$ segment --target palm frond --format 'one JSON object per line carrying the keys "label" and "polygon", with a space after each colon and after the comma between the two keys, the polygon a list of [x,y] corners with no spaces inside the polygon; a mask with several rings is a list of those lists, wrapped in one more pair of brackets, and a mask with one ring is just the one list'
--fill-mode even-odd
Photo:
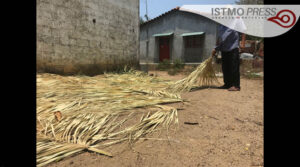
{"label": "palm frond", "polygon": [[[178,102],[182,101],[179,94],[167,92],[165,89],[174,82],[148,76],[141,72],[125,69],[123,74],[116,74],[108,73],[103,76],[88,77],[86,76],[70,76],[66,77],[53,74],[39,74],[37,77],[37,140],[37,166],[43,166],[64,158],[88,150],[109,156],[113,155],[107,151],[101,150],[104,147],[127,141],[130,143],[134,143],[140,138],[161,128],[165,128],[168,130],[171,124],[178,124],[177,112],[176,108],[159,106],[159,104]],[[146,115],[137,120],[134,118],[135,108],[148,106],[153,108]],[[121,126],[129,120],[134,120],[132,125]]]}
{"label": "palm frond", "polygon": [[174,92],[179,93],[186,91],[190,91],[193,87],[198,86],[210,86],[214,84],[215,83],[219,83],[215,74],[215,72],[213,66],[213,57],[210,57],[207,59],[199,65],[198,66],[192,73],[185,78],[178,81],[171,85],[167,88],[168,91],[174,93]]}

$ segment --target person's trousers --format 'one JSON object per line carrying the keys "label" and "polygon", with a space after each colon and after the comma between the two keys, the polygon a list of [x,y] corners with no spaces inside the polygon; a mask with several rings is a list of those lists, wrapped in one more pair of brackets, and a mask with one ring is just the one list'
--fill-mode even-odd
{"label": "person's trousers", "polygon": [[237,48],[227,52],[221,52],[222,58],[222,69],[224,82],[225,86],[230,87],[234,86],[238,88],[240,88],[240,72],[239,65],[240,67],[239,49]]}

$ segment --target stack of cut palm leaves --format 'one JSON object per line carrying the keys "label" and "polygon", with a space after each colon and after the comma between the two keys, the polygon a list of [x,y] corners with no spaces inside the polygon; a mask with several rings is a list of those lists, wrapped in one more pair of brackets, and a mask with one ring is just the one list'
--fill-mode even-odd
{"label": "stack of cut palm leaves", "polygon": [[214,83],[218,83],[217,76],[216,78],[215,72],[213,66],[213,57],[211,56],[199,65],[198,66],[192,73],[185,78],[176,82],[173,84],[169,86],[167,90],[170,92],[174,92],[179,93],[186,91],[190,91],[193,87],[206,86],[210,86],[214,84]]}
{"label": "stack of cut palm leaves", "polygon": [[[169,129],[171,124],[178,125],[177,109],[172,107],[159,105],[159,104],[181,102],[180,92],[189,91],[198,81],[198,86],[203,85],[210,85],[217,81],[212,64],[212,58],[209,58],[202,63],[187,77],[174,83],[170,81],[154,77],[151,77],[141,72],[131,70],[122,74],[108,74],[91,77],[85,76],[61,76],[53,74],[37,74],[37,166],[43,166],[50,163],[81,152],[87,150],[110,156],[113,155],[103,149],[108,146],[122,142],[127,141],[131,143],[146,135],[163,128]],[[146,112],[142,114],[139,120],[136,119],[136,108],[145,108]]]}
{"label": "stack of cut palm leaves", "polygon": [[[158,104],[178,102],[183,101],[178,94],[166,92],[164,89],[173,83],[169,81],[149,76],[141,72],[132,71],[122,74],[106,74],[93,77],[81,76],[62,76],[51,74],[37,74],[37,166],[43,166],[66,157],[88,150],[109,156],[113,156],[103,148],[126,140],[131,143],[148,134],[163,128],[169,129],[170,125],[174,124],[178,124],[177,110],[173,107],[163,106]],[[136,108],[141,108],[145,108],[145,113],[136,112]],[[143,114],[138,121],[136,118],[137,114]]]}

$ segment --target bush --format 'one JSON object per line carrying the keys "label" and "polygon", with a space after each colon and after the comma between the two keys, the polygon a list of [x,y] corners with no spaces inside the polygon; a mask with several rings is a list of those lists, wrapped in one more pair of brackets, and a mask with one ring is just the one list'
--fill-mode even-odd
{"label": "bush", "polygon": [[171,66],[170,60],[164,59],[163,61],[159,63],[157,68],[159,69],[157,70],[166,70],[172,67]]}
{"label": "bush", "polygon": [[178,69],[183,69],[185,65],[180,59],[176,59],[173,64],[173,68]]}
{"label": "bush", "polygon": [[175,75],[183,69],[184,69],[185,64],[179,59],[174,60],[173,66],[170,61],[171,60],[164,59],[166,60],[164,60],[158,64],[157,69],[163,71],[167,71],[169,75]]}

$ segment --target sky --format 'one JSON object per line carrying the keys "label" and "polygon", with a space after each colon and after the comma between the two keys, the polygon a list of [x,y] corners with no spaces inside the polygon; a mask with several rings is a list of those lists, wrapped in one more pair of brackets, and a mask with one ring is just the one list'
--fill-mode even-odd
{"label": "sky", "polygon": [[[178,6],[187,5],[200,5],[219,4],[235,4],[233,3],[237,0],[147,0],[148,4],[148,15],[149,19],[152,19],[174,8]],[[140,15],[145,21],[146,7],[146,0],[140,0]]]}

